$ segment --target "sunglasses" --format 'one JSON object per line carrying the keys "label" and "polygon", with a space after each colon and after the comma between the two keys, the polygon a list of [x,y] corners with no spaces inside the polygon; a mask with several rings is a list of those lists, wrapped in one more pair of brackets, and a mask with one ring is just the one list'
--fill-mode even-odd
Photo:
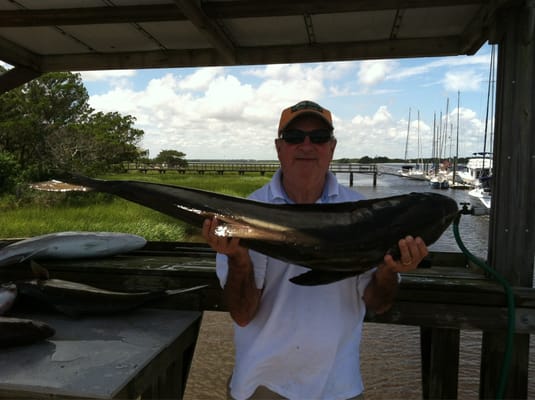
{"label": "sunglasses", "polygon": [[320,129],[307,132],[297,129],[288,130],[282,131],[281,135],[281,139],[290,144],[299,144],[304,142],[306,136],[308,136],[311,143],[316,144],[321,144],[326,143],[333,138],[332,131],[327,129]]}

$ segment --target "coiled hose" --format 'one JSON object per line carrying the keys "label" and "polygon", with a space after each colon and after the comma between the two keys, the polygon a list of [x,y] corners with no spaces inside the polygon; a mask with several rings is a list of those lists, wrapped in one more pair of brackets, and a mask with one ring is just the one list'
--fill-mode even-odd
{"label": "coiled hose", "polygon": [[501,368],[498,388],[496,396],[497,399],[503,399],[506,387],[511,361],[514,342],[515,324],[515,302],[512,289],[507,280],[498,273],[479,258],[473,255],[464,245],[460,237],[459,230],[459,224],[460,218],[463,213],[467,213],[465,208],[458,213],[453,223],[453,228],[454,236],[458,246],[466,257],[475,264],[480,267],[503,286],[506,295],[508,312],[508,319],[507,328],[506,345]]}

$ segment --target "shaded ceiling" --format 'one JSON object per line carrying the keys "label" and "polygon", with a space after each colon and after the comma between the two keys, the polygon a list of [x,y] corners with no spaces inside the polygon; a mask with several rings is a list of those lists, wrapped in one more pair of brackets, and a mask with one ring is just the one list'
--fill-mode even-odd
{"label": "shaded ceiling", "polygon": [[305,1],[253,0],[11,0],[0,2],[0,60],[16,67],[0,76],[0,93],[50,71],[71,71],[117,69],[129,69],[286,63],[473,54],[488,40],[490,26],[497,10],[513,2],[502,0],[359,0],[355,1],[339,0]]}

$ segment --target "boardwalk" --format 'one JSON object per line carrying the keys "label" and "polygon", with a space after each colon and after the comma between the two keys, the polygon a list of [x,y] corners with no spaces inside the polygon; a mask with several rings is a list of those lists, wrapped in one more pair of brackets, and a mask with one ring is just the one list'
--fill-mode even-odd
{"label": "boardwalk", "polygon": [[[281,165],[277,162],[232,162],[188,161],[187,166],[181,166],[173,167],[162,164],[137,164],[131,163],[123,167],[127,171],[138,171],[142,173],[154,172],[163,173],[171,172],[175,171],[180,174],[193,173],[201,174],[210,173],[221,175],[227,172],[243,175],[246,173],[259,173],[263,176],[267,173],[274,173]],[[376,164],[340,163],[332,163],[330,169],[334,174],[345,173],[349,174],[349,178],[350,186],[353,186],[353,174],[358,173],[370,174],[373,178],[373,185],[376,185],[378,169]]]}

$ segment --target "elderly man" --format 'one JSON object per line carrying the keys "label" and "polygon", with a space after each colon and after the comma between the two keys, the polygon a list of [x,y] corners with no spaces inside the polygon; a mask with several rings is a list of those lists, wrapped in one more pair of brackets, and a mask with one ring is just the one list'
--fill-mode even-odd
{"label": "elderly man", "polygon": [[[203,235],[212,248],[217,251],[217,273],[223,288],[227,306],[235,323],[235,341],[236,353],[234,370],[230,382],[229,398],[238,400],[253,399],[279,399],[284,398],[300,400],[315,399],[341,400],[362,398],[364,388],[360,372],[359,350],[364,317],[367,309],[381,314],[391,306],[398,287],[399,273],[414,269],[428,253],[425,243],[419,238],[400,238],[399,244],[401,259],[397,262],[389,255],[385,255],[383,263],[366,273],[326,285],[314,286],[299,286],[289,282],[290,278],[306,271],[304,267],[287,263],[247,249],[241,246],[238,238],[222,238],[213,233],[219,222],[215,218],[204,222]],[[281,167],[274,175],[270,182],[249,196],[253,200],[278,204],[315,203],[332,203],[361,200],[361,194],[339,184],[329,169],[337,142],[334,134],[331,112],[311,101],[303,101],[282,111],[275,145]]]}

